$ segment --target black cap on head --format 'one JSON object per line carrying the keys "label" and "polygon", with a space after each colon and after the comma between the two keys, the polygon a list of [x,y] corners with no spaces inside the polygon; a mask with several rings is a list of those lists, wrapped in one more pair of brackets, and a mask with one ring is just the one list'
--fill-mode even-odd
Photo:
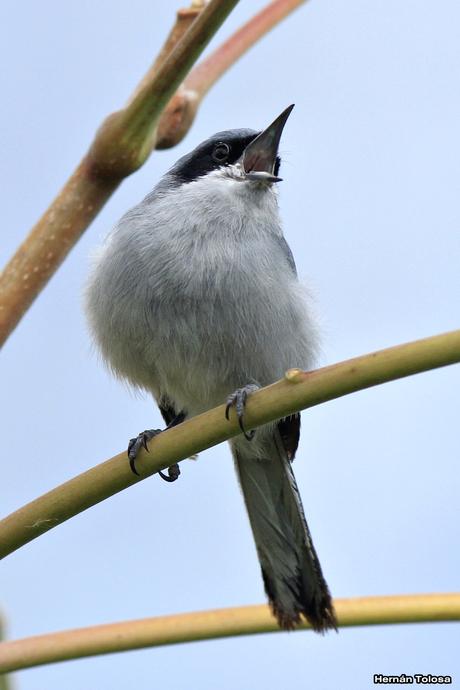
{"label": "black cap on head", "polygon": [[182,183],[190,182],[224,165],[236,163],[241,157],[248,144],[257,137],[258,132],[250,129],[235,129],[216,133],[196,147],[193,151],[181,157],[171,169],[169,173]]}
{"label": "black cap on head", "polygon": [[281,179],[277,177],[280,165],[280,159],[277,152],[283,128],[294,106],[287,107],[262,133],[249,129],[236,129],[219,132],[200,144],[192,151],[179,159],[168,173],[180,184],[190,182],[212,171],[227,165],[231,165],[240,161],[243,169],[249,179],[263,179],[274,182]]}

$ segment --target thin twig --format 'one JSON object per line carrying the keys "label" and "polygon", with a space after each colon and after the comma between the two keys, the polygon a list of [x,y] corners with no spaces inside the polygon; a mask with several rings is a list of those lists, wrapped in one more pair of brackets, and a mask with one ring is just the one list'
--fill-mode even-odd
{"label": "thin twig", "polygon": [[[233,413],[229,422],[225,418],[225,407],[222,405],[162,433],[150,441],[150,453],[141,452],[135,465],[141,477],[133,475],[124,452],[57,487],[0,521],[0,559],[47,531],[88,508],[147,477],[181,460],[241,433]],[[246,408],[246,427],[251,429],[309,407],[376,385],[460,361],[460,330],[375,352],[314,371],[289,370],[284,379],[251,395]]]}
{"label": "thin twig", "polygon": [[[215,610],[122,622],[48,634],[7,642],[0,645],[0,672],[14,671],[44,664],[104,654],[188,642],[281,631],[267,606],[259,605]],[[448,621],[460,621],[460,593],[368,597],[335,600],[334,605],[340,627]],[[306,630],[310,626],[305,622],[297,630]]]}
{"label": "thin twig", "polygon": [[[239,29],[210,55],[197,65],[186,79],[187,88],[198,92],[202,98],[221,76],[228,69],[249,49],[264,35],[268,32],[307,0],[274,0],[264,8]],[[272,56],[275,61],[276,56]]]}
{"label": "thin twig", "polygon": [[124,177],[136,170],[146,159],[154,144],[155,129],[162,111],[204,48],[239,0],[210,0],[168,56],[162,58],[158,69],[151,71],[149,78],[124,109],[109,116],[99,130],[89,151],[64,187],[5,268],[0,280],[0,345],[4,342],[35,298]]}
{"label": "thin twig", "polygon": [[203,99],[209,90],[224,73],[261,38],[292,12],[307,0],[273,0],[264,8],[239,29],[227,40],[194,68],[168,104],[159,121],[156,144],[157,149],[169,148],[179,143],[191,127],[197,111]]}

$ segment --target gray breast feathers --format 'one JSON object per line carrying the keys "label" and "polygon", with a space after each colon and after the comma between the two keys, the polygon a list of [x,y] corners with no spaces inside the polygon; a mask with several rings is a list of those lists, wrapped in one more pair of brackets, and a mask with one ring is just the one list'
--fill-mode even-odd
{"label": "gray breast feathers", "polygon": [[[303,292],[293,271],[293,258],[281,232],[275,197],[263,205],[249,204],[238,196],[247,187],[236,181],[233,196],[227,192],[232,185],[217,178],[214,188],[208,184],[200,191],[200,180],[168,192],[160,190],[126,215],[112,234],[96,261],[88,284],[86,303],[92,331],[106,361],[119,375],[159,396],[163,393],[191,411],[200,411],[223,401],[225,394],[253,378],[264,386],[282,376],[286,368],[295,366],[310,367],[315,348],[316,337]],[[180,216],[175,197],[178,193],[180,197]]]}

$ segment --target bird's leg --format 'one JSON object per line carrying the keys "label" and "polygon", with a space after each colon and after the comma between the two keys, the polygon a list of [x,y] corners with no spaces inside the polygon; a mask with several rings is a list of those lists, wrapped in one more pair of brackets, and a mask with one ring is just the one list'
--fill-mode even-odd
{"label": "bird's leg", "polygon": [[233,392],[227,399],[225,414],[227,421],[229,418],[229,412],[231,407],[235,407],[239,425],[241,430],[248,441],[252,440],[255,434],[255,429],[247,432],[244,427],[244,412],[248,395],[256,391],[260,388],[260,385],[255,382],[249,383]]}
{"label": "bird's leg", "polygon": [[[147,442],[163,431],[158,429],[151,429],[140,433],[138,436],[129,441],[127,455],[128,453],[129,463],[130,467],[133,473],[139,476],[135,466],[135,460],[141,448],[143,448],[149,453]],[[172,482],[179,478],[180,472],[179,465],[176,463],[168,468],[168,475],[164,474],[161,470],[158,473],[165,481]],[[172,428],[182,422],[185,418],[185,413],[181,412],[167,425],[166,429]]]}
{"label": "bird's leg", "polygon": [[[168,475],[165,475],[161,470],[158,472],[162,479],[168,482],[172,482],[176,480],[180,475],[180,469],[178,463],[176,463],[169,467],[168,468]],[[184,412],[180,412],[167,426],[166,429],[172,428],[183,422],[186,416]]]}

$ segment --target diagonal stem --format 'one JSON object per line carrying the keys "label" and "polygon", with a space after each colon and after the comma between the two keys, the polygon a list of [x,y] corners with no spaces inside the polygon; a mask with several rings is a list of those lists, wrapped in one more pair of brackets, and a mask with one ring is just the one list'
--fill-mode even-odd
{"label": "diagonal stem", "polygon": [[[222,405],[162,433],[150,442],[150,453],[140,452],[135,466],[141,476],[137,477],[130,471],[126,453],[122,453],[74,478],[36,499],[0,521],[0,559],[54,527],[92,506],[147,477],[203,450],[241,433],[234,414],[228,422],[225,417],[225,406]],[[250,429],[310,407],[366,388],[460,361],[460,330],[374,352],[310,372],[289,369],[284,379],[249,396],[246,412],[246,426]]]}
{"label": "diagonal stem", "polygon": [[[125,177],[140,167],[154,148],[165,148],[177,144],[191,126],[202,98],[214,82],[255,42],[305,0],[274,0],[221,46],[190,77],[190,82],[183,81],[192,65],[238,0],[212,0],[200,11],[203,3],[194,2],[191,8],[179,11],[177,21],[154,63],[135,90],[126,107],[108,117],[99,130],[89,151],[53,202],[8,263],[0,277],[0,346],[4,343],[22,317],[80,237]],[[159,117],[167,104],[164,114]]]}
{"label": "diagonal stem", "polygon": [[166,58],[162,59],[160,66],[152,71],[149,78],[124,109],[109,116],[98,132],[92,146],[62,190],[9,262],[0,278],[0,345],[4,342],[38,294],[65,258],[72,247],[126,175],[130,174],[144,162],[154,144],[155,127],[163,109],[207,44],[239,0],[210,0]]}
{"label": "diagonal stem", "polygon": [[188,88],[199,92],[203,97],[221,76],[227,70],[264,35],[285,18],[293,11],[306,2],[306,0],[274,0],[239,29],[210,55],[198,64],[186,79],[186,84]]}
{"label": "diagonal stem", "polygon": [[[122,622],[48,634],[7,642],[0,644],[0,672],[7,672],[60,661],[104,654],[188,642],[281,631],[267,605],[258,605],[214,610]],[[334,600],[339,627],[382,625],[460,620],[460,593],[366,597]],[[304,622],[297,630],[306,630],[310,626]]]}
{"label": "diagonal stem", "polygon": [[157,149],[169,148],[179,143],[191,127],[199,106],[205,95],[221,76],[260,39],[306,0],[273,0],[240,28],[228,39],[195,67],[190,73],[183,84],[168,104],[159,122],[156,144]]}

